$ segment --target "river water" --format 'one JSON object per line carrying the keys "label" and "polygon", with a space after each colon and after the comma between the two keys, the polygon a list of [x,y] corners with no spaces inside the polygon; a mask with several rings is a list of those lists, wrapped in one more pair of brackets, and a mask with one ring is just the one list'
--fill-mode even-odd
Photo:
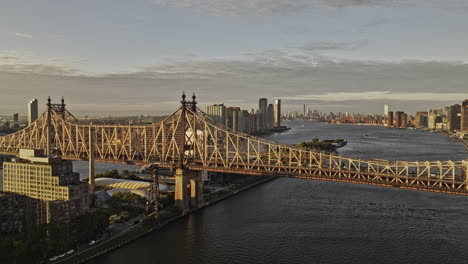
{"label": "river water", "polygon": [[[448,195],[343,183],[281,178],[253,188],[221,202],[192,214],[148,235],[129,245],[91,261],[91,263],[268,263],[468,263],[468,198]],[[368,158],[380,158],[394,160],[459,160],[468,158],[468,151],[442,134],[420,131],[349,125],[331,125],[302,121],[292,121],[284,123],[293,129],[287,132],[268,136],[271,140],[292,144],[317,137],[321,139],[343,138],[348,140],[348,145],[339,151],[344,155]]]}

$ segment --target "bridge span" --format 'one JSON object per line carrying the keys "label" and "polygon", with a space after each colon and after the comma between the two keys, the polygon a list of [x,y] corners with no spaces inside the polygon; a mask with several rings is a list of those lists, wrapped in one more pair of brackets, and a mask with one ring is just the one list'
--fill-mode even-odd
{"label": "bridge span", "polygon": [[[189,102],[183,94],[180,108],[161,122],[149,125],[104,125],[82,124],[67,110],[63,98],[60,104],[52,104],[49,97],[46,109],[38,119],[23,130],[0,138],[0,154],[16,155],[23,148],[43,149],[48,155],[57,156],[72,160],[90,160],[89,181],[91,190],[94,190],[94,162],[124,163],[141,165],[156,164],[161,167],[172,168],[176,173],[176,205],[184,211],[200,207],[203,202],[203,185],[199,171],[207,171],[254,175],[265,175],[344,182],[461,195],[468,195],[468,160],[456,161],[395,161],[355,158],[312,151],[255,137],[231,130],[214,121],[198,108],[195,94]],[[187,192],[187,185],[190,189],[190,198]]]}

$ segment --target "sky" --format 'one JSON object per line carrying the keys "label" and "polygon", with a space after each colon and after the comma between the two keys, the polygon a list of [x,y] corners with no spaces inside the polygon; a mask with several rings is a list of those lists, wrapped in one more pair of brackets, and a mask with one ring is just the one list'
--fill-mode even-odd
{"label": "sky", "polygon": [[457,103],[468,97],[468,1],[464,0],[167,0],[83,0],[77,1],[55,0],[0,0],[0,115],[16,113],[26,114],[28,101],[36,97],[43,106],[48,96],[57,101],[64,95],[70,111],[76,114],[103,115],[141,114],[162,115],[171,113],[178,107],[182,90],[189,94],[195,91],[200,106],[218,103],[250,109],[258,107],[258,98],[282,99],[284,111],[300,111],[303,105],[326,112],[339,112],[383,113],[383,104],[389,103],[391,109],[410,112]]}

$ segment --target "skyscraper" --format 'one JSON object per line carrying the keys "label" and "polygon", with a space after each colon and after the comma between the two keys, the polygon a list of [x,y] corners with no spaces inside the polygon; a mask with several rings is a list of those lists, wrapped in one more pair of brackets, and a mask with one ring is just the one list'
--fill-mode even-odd
{"label": "skyscraper", "polygon": [[36,99],[32,99],[28,104],[28,121],[29,125],[35,121],[38,117],[38,100]]}
{"label": "skyscraper", "polygon": [[223,105],[225,104],[214,104],[216,105],[206,106],[205,108],[205,112],[210,118],[219,123],[223,125],[225,125],[226,119],[226,107]]}
{"label": "skyscraper", "polygon": [[428,126],[428,112],[426,111],[420,111],[416,112],[415,120],[415,124],[414,125],[418,128],[427,128]]}
{"label": "skyscraper", "polygon": [[389,107],[388,103],[387,105],[386,103],[384,106],[384,114],[386,118],[388,117]]}
{"label": "skyscraper", "polygon": [[438,109],[430,109],[428,112],[428,128],[433,130],[436,129],[436,125],[437,123],[441,123],[443,118],[442,117],[442,109],[440,108],[436,108]]}
{"label": "skyscraper", "polygon": [[273,128],[274,124],[274,106],[273,104],[269,104],[268,106],[267,113],[267,127],[265,128],[269,129]]}
{"label": "skyscraper", "polygon": [[18,113],[15,113],[13,116],[13,123],[14,125],[18,125],[19,121],[19,117]]}
{"label": "skyscraper", "polygon": [[387,121],[387,126],[389,127],[393,127],[394,125],[394,113],[391,111],[389,111]]}
{"label": "skyscraper", "polygon": [[267,118],[268,114],[268,103],[267,98],[260,98],[259,101],[259,111],[262,116],[262,119],[260,123],[261,127],[259,127],[259,130],[263,130],[267,128],[268,120]]}
{"label": "skyscraper", "polygon": [[461,112],[461,124],[460,131],[463,133],[468,133],[468,99],[467,99],[462,103]]}
{"label": "skyscraper", "polygon": [[400,111],[396,111],[398,112],[395,112],[394,121],[394,126],[397,127],[401,128],[405,128],[407,123],[407,116],[404,112]]}
{"label": "skyscraper", "polygon": [[226,109],[226,119],[225,123],[226,127],[233,129],[235,131],[239,131],[239,118],[240,108],[238,107],[229,107],[227,108]]}
{"label": "skyscraper", "polygon": [[461,120],[460,113],[461,115],[461,107],[459,104],[455,104],[455,105],[450,106],[449,111],[447,117],[447,129],[451,131],[456,130],[460,130]]}
{"label": "skyscraper", "polygon": [[274,111],[274,127],[280,127],[281,125],[281,101],[282,100],[279,99],[275,100]]}

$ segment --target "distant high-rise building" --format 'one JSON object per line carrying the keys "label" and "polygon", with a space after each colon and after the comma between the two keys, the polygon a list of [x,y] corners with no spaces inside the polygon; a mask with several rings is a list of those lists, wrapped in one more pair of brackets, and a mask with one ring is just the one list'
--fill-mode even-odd
{"label": "distant high-rise building", "polygon": [[459,104],[455,104],[455,105],[450,106],[449,111],[447,117],[447,128],[449,131],[460,130],[461,122],[461,107]]}
{"label": "distant high-rise building", "polygon": [[390,105],[386,104],[384,106],[384,113],[385,117],[388,117],[389,110],[389,106]]}
{"label": "distant high-rise building", "polygon": [[428,112],[428,128],[433,130],[437,128],[436,127],[437,123],[441,123],[443,120],[442,113],[442,109],[440,108],[436,108],[438,109],[430,109]]}
{"label": "distant high-rise building", "polygon": [[205,112],[210,118],[219,123],[223,125],[225,125],[226,119],[226,107],[223,105],[225,104],[214,104],[216,105],[206,106],[205,108]]}
{"label": "distant high-rise building", "polygon": [[13,116],[13,123],[14,125],[18,125],[19,121],[19,117],[18,113],[15,113]]}
{"label": "distant high-rise building", "polygon": [[262,112],[259,110],[257,110],[256,115],[256,127],[257,131],[261,131],[265,130],[264,121],[264,120],[266,116],[264,116]]}
{"label": "distant high-rise building", "polygon": [[246,110],[241,110],[240,114],[239,115],[239,129],[238,131],[245,133],[250,133],[250,116],[248,111]]}
{"label": "distant high-rise building", "polygon": [[468,131],[468,99],[467,99],[462,103],[461,110],[461,124],[460,131],[463,133],[467,133]]}
{"label": "distant high-rise building", "polygon": [[277,100],[275,100],[274,111],[274,127],[280,127],[281,125],[281,100],[279,99]]}
{"label": "distant high-rise building", "polygon": [[265,128],[269,129],[273,128],[274,124],[274,106],[273,104],[269,104],[268,106],[267,113],[267,127]]}
{"label": "distant high-rise building", "polygon": [[428,112],[424,111],[418,111],[420,112],[416,112],[415,121],[415,127],[420,128],[427,128],[428,126]]}
{"label": "distant high-rise building", "polygon": [[258,123],[257,119],[257,115],[253,109],[251,109],[251,111],[249,113],[249,133],[254,132],[259,130],[258,126],[257,128]]}
{"label": "distant high-rise building", "polygon": [[303,108],[303,117],[306,117],[306,106],[304,103]]}
{"label": "distant high-rise building", "polygon": [[395,112],[394,122],[394,126],[397,127],[402,128],[400,127],[405,127],[404,123],[406,122],[405,113],[401,111],[396,111],[398,112]]}
{"label": "distant high-rise building", "polygon": [[229,107],[227,108],[226,109],[226,124],[225,122],[226,127],[233,129],[235,131],[239,131],[239,118],[240,108],[238,107]]}
{"label": "distant high-rise building", "polygon": [[388,111],[387,117],[386,118],[387,122],[387,126],[390,127],[394,126],[393,125],[394,120],[393,119],[393,113],[392,111]]}
{"label": "distant high-rise building", "polygon": [[263,130],[267,128],[267,124],[268,122],[267,118],[268,114],[268,102],[267,98],[260,98],[259,101],[259,111],[262,116],[262,120],[260,124],[259,130]]}
{"label": "distant high-rise building", "polygon": [[401,126],[399,127],[403,128],[406,128],[408,124],[408,116],[405,112],[402,116]]}
{"label": "distant high-rise building", "polygon": [[32,99],[28,104],[28,121],[29,125],[33,123],[38,117],[38,100],[36,99]]}

